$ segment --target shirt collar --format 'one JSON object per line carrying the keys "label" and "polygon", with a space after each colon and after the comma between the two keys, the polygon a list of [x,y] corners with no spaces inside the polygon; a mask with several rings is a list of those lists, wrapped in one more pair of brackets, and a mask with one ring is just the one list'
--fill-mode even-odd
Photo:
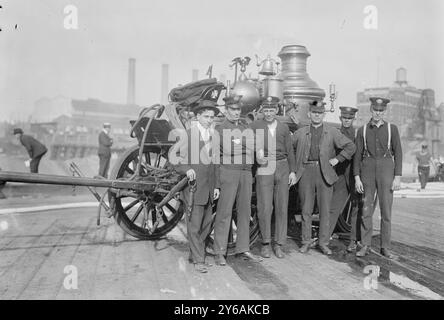
{"label": "shirt collar", "polygon": [[207,129],[202,126],[199,122],[197,122],[197,126],[201,134],[201,135],[205,135],[203,134],[208,131],[211,135],[213,132],[213,131],[211,127]]}
{"label": "shirt collar", "polygon": [[380,120],[376,125],[372,120],[372,118],[369,122],[369,125],[372,127],[378,127],[378,128],[384,125],[385,123],[385,121],[384,120]]}

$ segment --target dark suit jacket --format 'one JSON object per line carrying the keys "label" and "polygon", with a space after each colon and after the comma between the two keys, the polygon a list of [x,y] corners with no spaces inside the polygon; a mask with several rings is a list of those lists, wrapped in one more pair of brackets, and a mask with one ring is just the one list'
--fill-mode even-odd
{"label": "dark suit jacket", "polygon": [[113,141],[105,132],[101,131],[98,138],[99,142],[98,155],[109,156],[111,156],[111,146],[113,143]]}
{"label": "dark suit jacket", "polygon": [[20,139],[20,141],[22,144],[26,149],[28,153],[30,158],[33,159],[37,157],[42,155],[47,152],[47,148],[41,143],[37,140],[31,136],[23,134]]}
{"label": "dark suit jacket", "polygon": [[[185,174],[189,169],[193,169],[196,173],[196,179],[197,187],[194,196],[194,204],[199,205],[204,205],[208,203],[208,201],[213,202],[213,190],[220,187],[219,176],[219,164],[210,163],[209,158],[204,160],[196,154],[197,150],[196,146],[202,157],[209,156],[205,148],[204,143],[198,128],[196,127],[192,127],[186,131],[186,136],[185,141],[181,140],[178,142],[180,151],[180,155],[182,159],[182,163],[175,165],[175,170],[180,173]],[[189,191],[189,187],[186,187],[183,195],[188,200]],[[193,143],[198,144],[193,146]],[[193,151],[194,157],[192,154]]]}
{"label": "dark suit jacket", "polygon": [[[343,176],[345,177],[346,183],[348,190],[351,190],[350,186],[354,185],[354,178],[352,173],[351,172],[353,159],[349,160],[345,160],[335,166],[335,170],[338,176],[344,175]],[[340,129],[341,133],[342,133],[353,142],[355,143],[355,141],[356,129],[355,129],[351,127],[348,129],[341,127]],[[337,154],[340,154],[341,149],[336,149]]]}
{"label": "dark suit jacket", "polygon": [[[324,123],[320,143],[320,165],[321,171],[326,182],[330,185],[334,184],[338,179],[335,169],[330,165],[329,160],[336,157],[341,162],[347,159],[351,159],[356,149],[355,144],[337,129]],[[307,161],[309,155],[311,143],[310,124],[297,130],[293,136],[293,144],[296,155],[296,181],[299,181],[303,173],[304,169],[303,163]],[[342,151],[337,156],[335,148],[342,149]]]}

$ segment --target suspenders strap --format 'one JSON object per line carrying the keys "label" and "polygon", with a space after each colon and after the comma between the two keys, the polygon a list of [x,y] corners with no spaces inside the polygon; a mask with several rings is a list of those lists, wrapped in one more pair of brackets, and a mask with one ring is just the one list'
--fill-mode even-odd
{"label": "suspenders strap", "polygon": [[[391,146],[391,126],[390,122],[387,122],[388,130],[388,138],[387,147],[387,151],[391,154],[390,148]],[[364,154],[367,154],[368,156],[368,152],[366,138],[366,129],[367,125],[366,123],[363,127],[363,134],[364,150]]]}

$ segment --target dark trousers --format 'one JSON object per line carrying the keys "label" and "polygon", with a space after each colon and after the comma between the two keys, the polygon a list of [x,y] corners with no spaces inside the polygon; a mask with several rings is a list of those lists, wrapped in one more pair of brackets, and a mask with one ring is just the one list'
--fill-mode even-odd
{"label": "dark trousers", "polygon": [[257,204],[259,224],[263,243],[269,243],[271,240],[271,222],[273,207],[273,201],[274,199],[275,228],[274,239],[275,243],[282,245],[285,244],[287,236],[287,226],[288,202],[289,190],[288,185],[289,171],[289,167],[287,159],[276,161],[276,169],[273,175],[264,175],[260,174],[260,168],[256,176],[256,186]]}
{"label": "dark trousers", "polygon": [[361,231],[362,244],[370,246],[372,237],[373,227],[374,200],[376,193],[378,197],[381,215],[381,225],[380,230],[381,248],[389,248],[391,235],[391,212],[393,200],[393,191],[391,188],[394,178],[394,162],[391,157],[387,157],[375,159],[370,157],[364,157],[361,166],[361,178],[364,187],[363,204]]}
{"label": "dark trousers", "polygon": [[215,241],[214,250],[216,254],[226,254],[229,232],[230,229],[234,202],[236,201],[237,221],[236,246],[236,253],[240,253],[249,251],[249,228],[251,213],[252,177],[251,170],[232,170],[221,166],[220,171],[220,182],[221,186],[216,215],[215,219],[214,232]]}
{"label": "dark trousers", "polygon": [[323,178],[319,164],[314,165],[304,165],[305,169],[299,182],[298,191],[302,207],[302,244],[312,243],[312,215],[314,207],[314,202],[316,199],[318,205],[320,222],[319,235],[319,245],[327,245],[329,241],[329,218],[330,204],[333,190],[332,186],[328,185]]}
{"label": "dark trousers", "polygon": [[30,163],[30,172],[33,173],[38,173],[38,169],[39,165],[40,162],[42,157],[46,154],[46,152],[32,159]]}
{"label": "dark trousers", "polygon": [[186,213],[187,225],[187,234],[190,247],[191,255],[192,259],[194,263],[203,263],[205,260],[205,241],[207,237],[211,231],[212,211],[212,205],[210,201],[205,205],[193,205],[192,213],[190,219]]}
{"label": "dark trousers", "polygon": [[99,155],[99,176],[106,178],[108,177],[108,173],[110,162],[111,155]]}
{"label": "dark trousers", "polygon": [[421,189],[425,189],[429,177],[430,171],[430,167],[428,166],[418,166],[418,170],[419,180],[421,185]]}

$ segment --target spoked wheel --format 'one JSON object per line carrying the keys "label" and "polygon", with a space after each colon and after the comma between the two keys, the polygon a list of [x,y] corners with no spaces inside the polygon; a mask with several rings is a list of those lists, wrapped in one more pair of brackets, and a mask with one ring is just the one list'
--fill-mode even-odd
{"label": "spoked wheel", "polygon": [[[260,232],[258,220],[257,215],[256,200],[254,194],[251,203],[251,207],[250,226],[249,230],[250,238],[250,247],[254,244],[258,237]],[[231,255],[235,254],[236,241],[237,235],[237,212],[234,205],[228,237],[227,250],[227,255]],[[214,244],[214,221],[216,213],[217,200],[213,207],[213,221],[212,230],[211,234],[207,237],[207,253],[213,254],[213,251],[209,248],[213,248]]]}
{"label": "spoked wheel", "polygon": [[[165,235],[175,227],[182,217],[184,212],[184,206],[182,201],[177,197],[173,198],[164,206],[157,211],[155,204],[160,202],[166,194],[136,191],[129,195],[125,194],[121,196],[117,193],[110,191],[109,194],[111,204],[117,224],[127,233],[137,238],[145,240],[155,240],[160,238]],[[111,175],[111,179],[128,179],[135,174],[139,160],[139,146],[136,145],[127,150],[119,159],[112,171]],[[145,147],[143,154],[141,166],[141,177],[148,175],[154,169],[151,167],[163,168],[167,165],[166,150],[162,147]]]}

